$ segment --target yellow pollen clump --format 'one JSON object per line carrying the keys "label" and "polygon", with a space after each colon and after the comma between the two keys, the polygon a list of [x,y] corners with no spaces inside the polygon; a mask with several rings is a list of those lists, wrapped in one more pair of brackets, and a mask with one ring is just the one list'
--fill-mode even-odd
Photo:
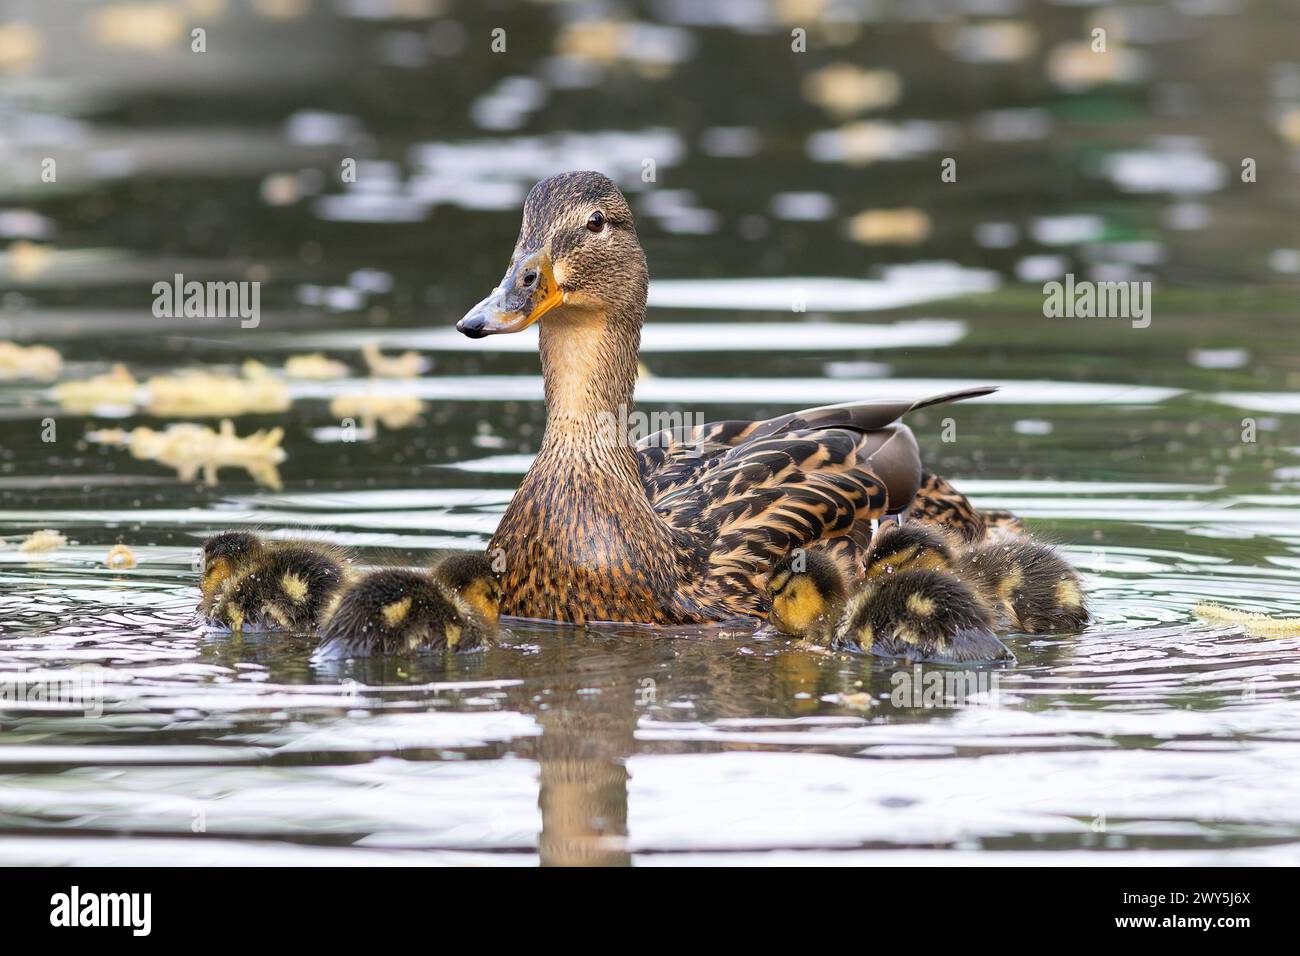
{"label": "yellow pollen clump", "polygon": [[126,570],[136,567],[138,562],[132,550],[124,544],[117,544],[110,549],[105,561],[107,567],[117,570]]}
{"label": "yellow pollen clump", "polygon": [[52,551],[66,546],[68,542],[65,536],[55,530],[45,529],[31,533],[21,544],[19,550],[25,553],[36,553]]}

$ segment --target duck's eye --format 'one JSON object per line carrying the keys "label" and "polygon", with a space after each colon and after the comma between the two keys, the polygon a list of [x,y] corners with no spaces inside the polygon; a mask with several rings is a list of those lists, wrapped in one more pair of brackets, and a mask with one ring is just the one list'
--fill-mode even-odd
{"label": "duck's eye", "polygon": [[604,228],[605,222],[605,217],[601,211],[596,210],[589,215],[586,225],[588,230],[594,232],[600,232]]}

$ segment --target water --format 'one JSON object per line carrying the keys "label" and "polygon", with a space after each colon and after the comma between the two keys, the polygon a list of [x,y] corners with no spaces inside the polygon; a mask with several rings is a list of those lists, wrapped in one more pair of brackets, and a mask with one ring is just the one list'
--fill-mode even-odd
{"label": "water", "polygon": [[[1094,63],[1070,45],[1089,35],[1089,12],[1069,5],[931,24],[899,7],[860,28],[809,21],[809,52],[792,61],[784,5],[630,4],[631,26],[592,25],[590,10],[530,6],[492,13],[459,4],[443,19],[379,17],[400,5],[158,4],[147,13],[18,2],[7,36],[0,174],[0,336],[57,347],[70,381],[125,363],[135,377],[321,350],[351,366],[348,379],[289,383],[289,412],[237,417],[237,432],[284,427],[279,489],[227,468],[213,488],[84,437],[92,429],[169,423],[138,409],[62,412],[49,382],[0,382],[0,669],[6,689],[70,681],[87,699],[4,704],[0,720],[0,863],[862,862],[1294,863],[1300,860],[1300,638],[1264,638],[1193,614],[1202,600],[1273,615],[1300,615],[1297,193],[1300,54],[1280,8],[1173,4],[1105,13],[1115,59]],[[544,417],[532,341],[524,335],[469,342],[449,327],[501,277],[527,185],[559,167],[612,169],[629,188],[655,277],[638,397],[646,410],[757,417],[824,402],[1002,384],[995,397],[910,418],[930,464],[988,507],[1012,507],[1082,568],[1097,621],[1082,636],[1008,639],[1019,659],[936,702],[926,681],[965,674],[801,650],[751,630],[513,625],[499,648],[455,659],[312,665],[310,637],[211,633],[194,621],[196,548],[209,532],[235,526],[330,538],[370,561],[426,562],[437,550],[483,544],[539,442]],[[375,389],[426,401],[421,424],[348,443],[329,400],[368,389],[360,346],[424,354],[431,370]],[[1153,321],[1043,318],[1041,284],[1064,274],[1154,282]],[[152,283],[189,277],[261,280],[261,323],[154,318]],[[841,60],[897,75],[851,80],[825,110],[804,74]],[[70,545],[44,555],[19,552],[17,542],[42,527],[61,530]],[[140,561],[128,572],[103,566],[119,541]],[[206,23],[209,52],[190,55],[181,38]],[[486,53],[492,27],[506,27],[508,53]],[[1257,160],[1257,182],[1240,182],[1242,157]],[[357,183],[339,182],[344,159],[358,159]],[[957,158],[957,182],[938,178],[944,156]],[[58,160],[57,182],[39,181],[43,158]],[[640,183],[644,158],[656,159],[656,184]],[[1120,82],[1088,85],[1097,68]]]}

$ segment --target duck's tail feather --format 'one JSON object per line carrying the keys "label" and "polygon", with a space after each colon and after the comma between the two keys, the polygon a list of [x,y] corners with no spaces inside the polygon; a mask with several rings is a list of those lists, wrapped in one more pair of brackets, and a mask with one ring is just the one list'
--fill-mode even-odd
{"label": "duck's tail feather", "polygon": [[912,401],[900,400],[888,400],[855,402],[817,407],[796,412],[759,423],[747,437],[764,437],[788,430],[821,427],[845,427],[865,431],[880,429],[893,423],[910,412],[928,407],[985,396],[998,390],[998,386],[980,386],[952,391]]}

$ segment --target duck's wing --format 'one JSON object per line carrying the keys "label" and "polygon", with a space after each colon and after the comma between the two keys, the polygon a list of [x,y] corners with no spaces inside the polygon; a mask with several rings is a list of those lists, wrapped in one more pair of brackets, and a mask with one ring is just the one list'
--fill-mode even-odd
{"label": "duck's wing", "polygon": [[896,421],[909,412],[931,406],[983,396],[996,391],[996,387],[989,386],[954,391],[914,401],[887,400],[817,407],[766,420],[724,420],[693,426],[667,429],[642,438],[637,445],[637,458],[643,485],[653,505],[672,492],[698,481],[703,473],[718,465],[728,452],[754,439],[828,427],[842,427],[864,431],[880,429]]}
{"label": "duck's wing", "polygon": [[725,453],[744,441],[759,423],[751,421],[727,420],[691,427],[682,427],[661,431],[639,441],[636,450],[641,479],[649,500],[654,504],[671,492],[694,483],[702,473],[717,464]]}
{"label": "duck's wing", "polygon": [[734,597],[736,613],[752,613],[754,601],[760,600],[762,579],[772,564],[794,548],[827,545],[848,572],[869,535],[869,520],[908,506],[921,482],[920,454],[910,430],[895,420],[910,410],[988,393],[992,389],[971,389],[912,402],[880,402],[813,409],[761,422],[721,422],[649,437],[638,451],[648,495],[669,524],[707,544],[708,552],[703,572],[709,590]]}

